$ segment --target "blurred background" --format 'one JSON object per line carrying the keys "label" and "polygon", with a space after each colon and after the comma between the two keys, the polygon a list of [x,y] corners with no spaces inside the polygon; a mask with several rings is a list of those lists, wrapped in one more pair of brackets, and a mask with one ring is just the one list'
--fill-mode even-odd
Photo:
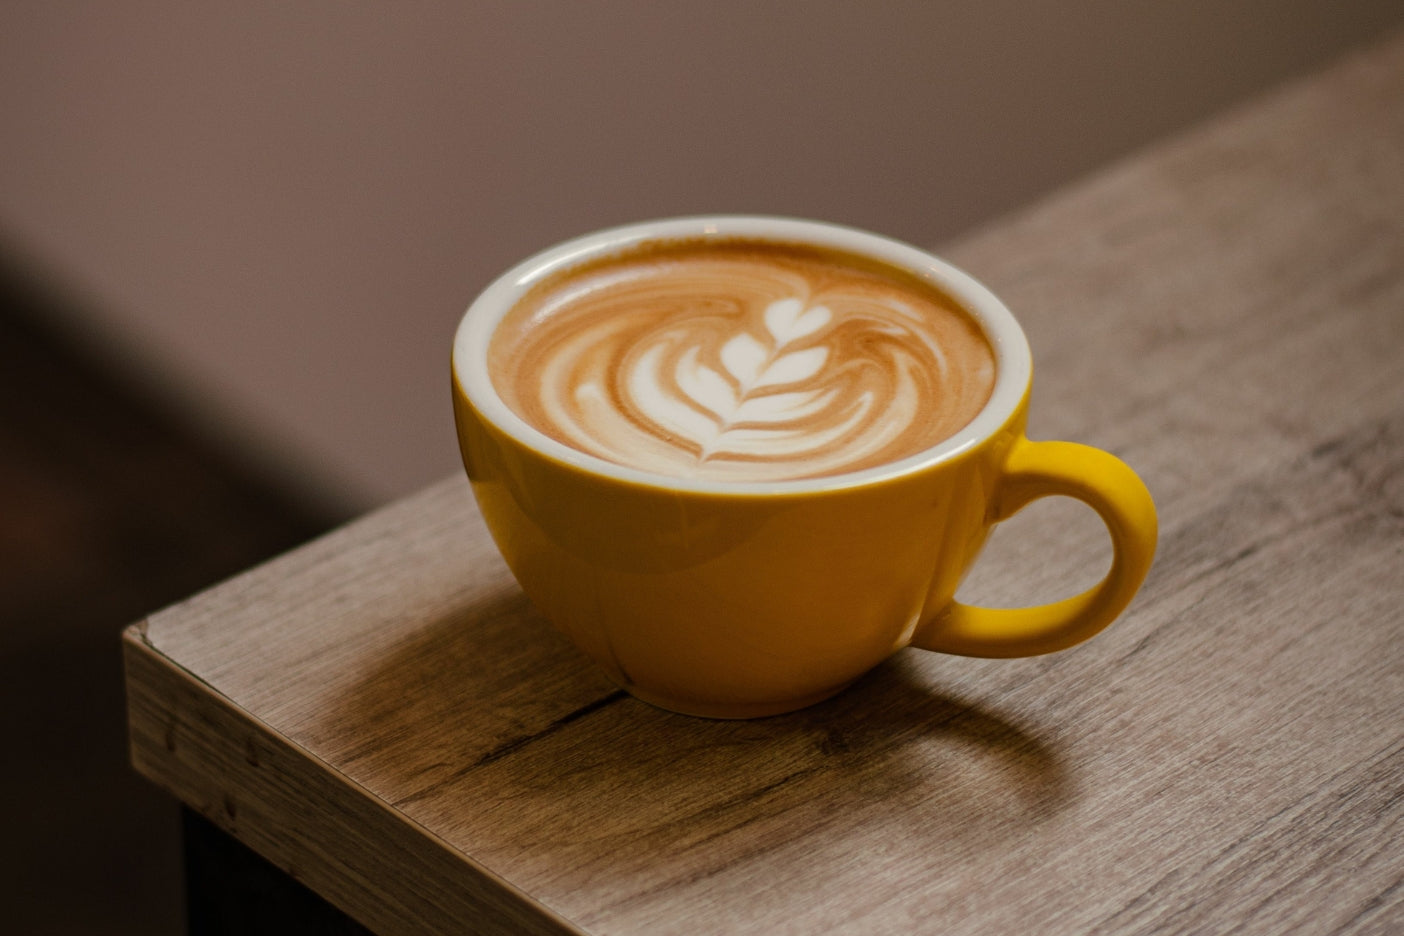
{"label": "blurred background", "polygon": [[498,271],[550,243],[608,225],[659,216],[709,212],[772,212],[850,223],[932,247],[1029,204],[1083,175],[1404,27],[1399,0],[1112,0],[663,4],[639,2],[290,3],[8,2],[0,6],[0,740],[0,911],[23,933],[176,933],[182,928],[177,807],[126,768],[118,634],[124,624],[368,509],[458,470],[448,398],[448,343],[462,309]]}

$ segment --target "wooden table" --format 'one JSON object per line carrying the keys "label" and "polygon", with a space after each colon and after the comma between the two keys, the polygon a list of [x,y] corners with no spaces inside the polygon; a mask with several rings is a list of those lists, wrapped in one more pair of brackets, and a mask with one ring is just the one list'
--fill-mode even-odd
{"label": "wooden table", "polygon": [[[906,650],[837,699],[793,715],[751,722],[711,722],[660,712],[613,689],[529,608],[487,540],[465,480],[455,477],[129,628],[126,639],[133,761],[143,773],[379,933],[631,933],[1404,932],[1404,35],[1133,159],[942,251],[1000,292],[1026,325],[1038,364],[1031,432],[1102,445],[1137,467],[1158,499],[1163,526],[1158,562],[1130,613],[1091,643],[1044,659],[985,662]],[[966,594],[1011,604],[1048,599],[1096,576],[1108,547],[1086,510],[1036,506],[1001,529]]]}

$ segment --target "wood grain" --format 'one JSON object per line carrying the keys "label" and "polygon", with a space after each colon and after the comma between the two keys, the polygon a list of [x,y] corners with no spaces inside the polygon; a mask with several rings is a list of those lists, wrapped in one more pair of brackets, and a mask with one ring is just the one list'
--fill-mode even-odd
{"label": "wood grain", "polygon": [[[379,932],[798,933],[1178,932],[1383,933],[1404,929],[1404,170],[1404,37],[1397,37],[1329,71],[1127,161],[943,251],[1000,292],[1028,328],[1037,366],[1031,432],[1107,447],[1140,470],[1160,503],[1163,536],[1158,562],[1129,615],[1091,643],[1047,658],[986,662],[904,651],[838,698],[794,715],[741,723],[703,721],[654,710],[611,688],[527,606],[491,546],[462,479],[449,480],[147,620],[127,632],[133,756],[138,768]],[[1048,601],[1105,559],[1104,535],[1082,514],[1057,508],[1034,510],[1001,528],[967,591],[987,602]]]}

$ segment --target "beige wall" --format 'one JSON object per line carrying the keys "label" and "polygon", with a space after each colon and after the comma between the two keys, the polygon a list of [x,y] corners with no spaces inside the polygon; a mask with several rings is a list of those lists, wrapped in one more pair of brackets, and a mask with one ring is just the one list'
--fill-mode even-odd
{"label": "beige wall", "polygon": [[82,309],[71,325],[165,389],[184,411],[330,501],[361,507],[413,489],[455,468],[446,376],[448,340],[462,307],[498,269],[551,242],[604,225],[653,216],[712,211],[778,212],[848,222],[930,245],[1027,202],[1080,174],[1404,24],[1398,0],[854,3],[665,2],[380,4],[242,2],[237,4],[10,2],[0,12],[0,244],[53,276]]}

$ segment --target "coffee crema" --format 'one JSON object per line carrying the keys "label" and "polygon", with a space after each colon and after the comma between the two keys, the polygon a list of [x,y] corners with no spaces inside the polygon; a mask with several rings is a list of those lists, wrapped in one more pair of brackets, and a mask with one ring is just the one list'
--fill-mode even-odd
{"label": "coffee crema", "polygon": [[578,267],[538,285],[509,311],[492,336],[488,357],[490,379],[501,398],[523,421],[565,445],[611,462],[669,476],[747,482],[822,477],[866,469],[908,457],[936,445],[968,424],[990,398],[995,374],[992,349],[977,325],[955,301],[918,277],[861,257],[804,245],[742,240],[717,242],[696,240],[651,245]]}

